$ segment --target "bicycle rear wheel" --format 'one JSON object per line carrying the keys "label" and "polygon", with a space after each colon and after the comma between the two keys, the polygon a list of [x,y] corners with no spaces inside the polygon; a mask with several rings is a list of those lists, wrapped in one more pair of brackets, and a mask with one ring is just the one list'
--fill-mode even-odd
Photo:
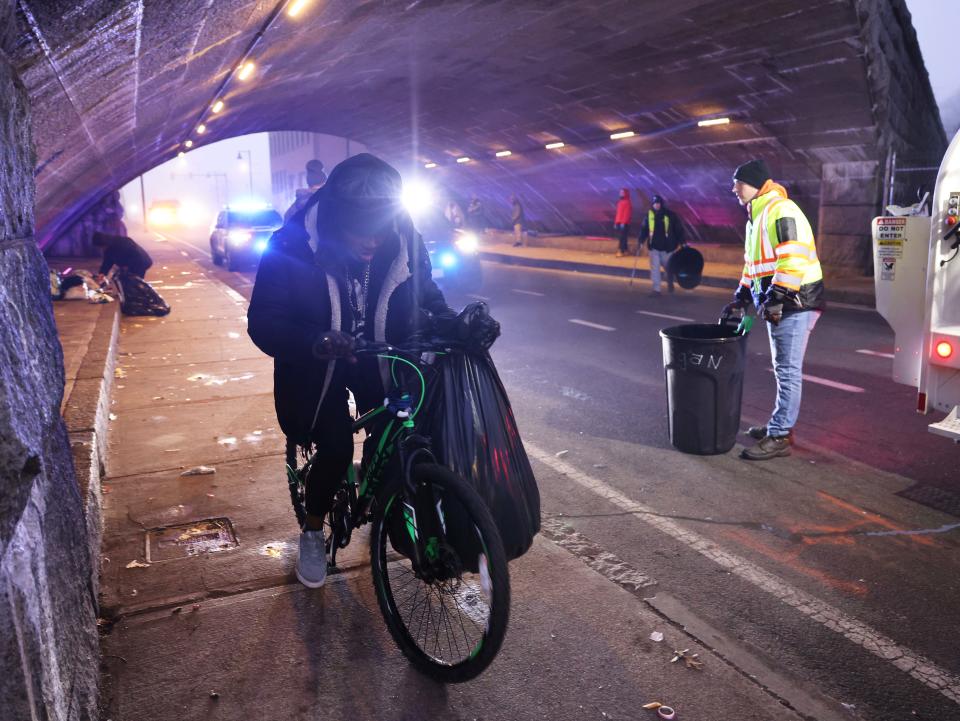
{"label": "bicycle rear wheel", "polygon": [[[464,682],[477,676],[490,664],[500,649],[508,624],[510,596],[508,568],[502,542],[487,506],[469,484],[447,468],[433,464],[420,464],[412,470],[414,484],[432,501],[430,511],[436,514],[434,525],[416,517],[415,505],[399,483],[390,484],[379,493],[371,531],[371,567],[378,602],[391,635],[403,653],[420,671],[443,682]],[[426,559],[417,569],[412,559],[413,543],[417,543]],[[438,529],[436,538],[420,538],[417,531],[432,526]]]}

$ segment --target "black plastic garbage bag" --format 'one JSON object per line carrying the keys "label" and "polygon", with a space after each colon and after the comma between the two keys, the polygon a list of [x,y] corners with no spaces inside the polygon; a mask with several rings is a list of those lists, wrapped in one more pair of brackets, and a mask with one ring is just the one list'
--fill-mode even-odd
{"label": "black plastic garbage bag", "polygon": [[451,353],[438,359],[437,373],[430,380],[424,405],[429,435],[438,461],[472,483],[489,508],[498,527],[508,559],[518,558],[527,551],[540,527],[540,499],[535,477],[522,443],[508,397],[488,353]]}
{"label": "black plastic garbage bag", "polygon": [[695,288],[701,283],[704,266],[704,258],[700,252],[689,246],[685,246],[672,253],[668,261],[668,269],[676,278],[677,282],[682,288],[690,290]]}
{"label": "black plastic garbage bag", "polygon": [[113,279],[117,287],[120,300],[122,313],[126,315],[143,316],[164,316],[170,313],[171,308],[157,292],[144,279],[122,271]]}

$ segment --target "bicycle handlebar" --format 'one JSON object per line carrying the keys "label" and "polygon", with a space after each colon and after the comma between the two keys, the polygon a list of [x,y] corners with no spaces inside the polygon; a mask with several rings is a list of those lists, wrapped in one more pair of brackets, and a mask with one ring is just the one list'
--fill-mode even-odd
{"label": "bicycle handlebar", "polygon": [[419,360],[421,353],[438,352],[445,352],[464,348],[463,344],[458,342],[439,338],[415,340],[401,346],[395,346],[387,343],[373,342],[358,338],[352,354],[359,356],[395,355]]}

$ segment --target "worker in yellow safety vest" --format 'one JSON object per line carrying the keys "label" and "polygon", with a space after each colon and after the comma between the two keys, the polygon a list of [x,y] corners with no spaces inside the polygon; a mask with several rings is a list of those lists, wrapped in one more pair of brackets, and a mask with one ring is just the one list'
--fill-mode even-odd
{"label": "worker in yellow safety vest", "polygon": [[742,457],[751,460],[764,460],[789,455],[793,439],[793,429],[799,415],[802,385],[802,367],[809,336],[821,314],[823,306],[823,277],[810,224],[796,203],[789,199],[786,190],[772,180],[770,172],[764,160],[752,160],[738,167],[734,173],[732,190],[748,214],[745,239],[744,268],[734,302],[724,308],[724,315],[755,305],[758,315],[766,320],[777,387],[775,408],[767,425],[752,427],[746,433],[760,442],[742,452]]}

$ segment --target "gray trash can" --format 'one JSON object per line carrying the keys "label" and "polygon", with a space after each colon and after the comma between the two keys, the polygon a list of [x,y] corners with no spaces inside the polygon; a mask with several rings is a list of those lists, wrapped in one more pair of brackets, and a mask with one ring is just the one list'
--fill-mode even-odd
{"label": "gray trash can", "polygon": [[661,330],[668,408],[669,436],[673,446],[686,453],[705,455],[726,453],[734,446],[739,429],[748,333],[737,335],[737,320],[714,324],[690,324],[675,326]]}

